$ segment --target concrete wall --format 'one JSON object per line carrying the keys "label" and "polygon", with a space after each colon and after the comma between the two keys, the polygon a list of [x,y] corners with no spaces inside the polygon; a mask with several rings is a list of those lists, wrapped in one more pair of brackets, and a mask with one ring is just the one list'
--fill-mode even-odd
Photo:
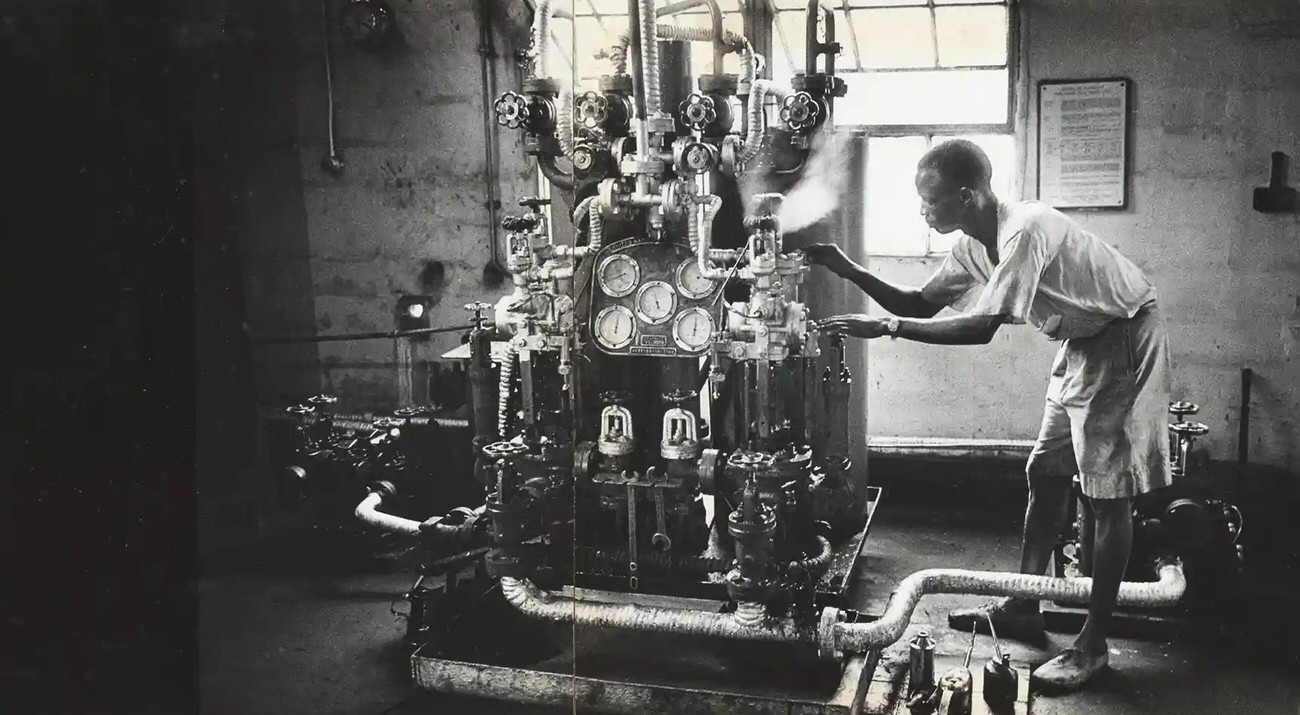
{"label": "concrete wall", "polygon": [[[1023,0],[1024,55],[1031,106],[1038,80],[1126,76],[1135,82],[1130,206],[1125,211],[1072,213],[1085,227],[1119,247],[1155,280],[1170,335],[1175,366],[1174,395],[1203,405],[1199,418],[1212,429],[1205,443],[1213,458],[1235,458],[1238,430],[1240,370],[1249,366],[1256,375],[1250,418],[1251,459],[1300,472],[1300,373],[1295,342],[1284,327],[1300,299],[1300,223],[1295,216],[1257,213],[1251,209],[1252,188],[1267,183],[1269,154],[1278,149],[1300,159],[1300,3],[1263,0]],[[1033,438],[1040,420],[1043,390],[1055,345],[1025,326],[1004,328],[989,348],[940,348],[881,340],[871,346],[869,411],[871,434],[944,437]],[[918,284],[938,265],[938,259],[873,259],[872,266],[893,281]],[[1025,195],[1033,197],[1036,118],[1031,110],[1019,117],[1026,142]]]}
{"label": "concrete wall", "polygon": [[[393,46],[379,51],[363,50],[335,34],[333,67],[336,114],[336,144],[346,164],[337,178],[320,169],[327,150],[327,109],[320,2],[296,0],[289,11],[293,18],[287,40],[297,47],[296,59],[281,82],[297,142],[293,181],[301,186],[300,209],[306,232],[280,232],[264,224],[245,233],[241,243],[250,330],[254,335],[303,335],[394,330],[397,299],[406,294],[432,295],[431,327],[468,323],[463,304],[499,293],[501,287],[483,274],[490,257],[490,221],[486,206],[484,114],[478,28],[473,3],[450,0],[390,4],[399,35]],[[394,341],[330,342],[308,347],[262,346],[254,354],[260,400],[274,402],[320,390],[345,396],[357,406],[393,407],[403,392],[398,365],[433,360],[459,342],[457,333],[413,343],[411,353],[400,356]],[[527,14],[521,2],[496,2],[498,92],[519,87],[512,55],[526,33]],[[517,198],[535,193],[516,132],[500,132],[502,200],[506,211],[517,210]]]}

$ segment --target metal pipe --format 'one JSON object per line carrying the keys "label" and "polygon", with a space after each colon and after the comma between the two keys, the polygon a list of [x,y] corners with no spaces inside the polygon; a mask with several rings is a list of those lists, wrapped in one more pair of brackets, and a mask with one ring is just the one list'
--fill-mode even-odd
{"label": "metal pipe", "polygon": [[[902,636],[921,597],[928,594],[944,593],[1012,597],[1086,605],[1091,594],[1092,578],[1060,578],[1013,573],[943,569],[928,569],[911,574],[901,582],[891,597],[885,613],[880,619],[869,623],[835,623],[833,635],[834,650],[844,652],[861,652],[886,646],[895,642]],[[1123,606],[1153,607],[1173,605],[1182,597],[1187,587],[1181,562],[1163,561],[1157,566],[1158,582],[1125,582],[1120,585],[1117,604]]]}
{"label": "metal pipe", "polygon": [[[835,40],[835,25],[834,6],[827,0],[808,0],[806,11],[806,75],[817,74],[816,59],[821,54],[826,54],[826,74],[834,74],[834,53],[827,51],[826,45],[832,45]],[[817,41],[817,23],[819,11],[824,14],[826,22],[825,43]]]}
{"label": "metal pipe", "polygon": [[572,191],[575,186],[575,180],[573,176],[561,170],[556,163],[556,157],[547,155],[537,155],[536,159],[540,170],[545,178],[558,188],[565,191]]}
{"label": "metal pipe", "polygon": [[[574,625],[669,633],[698,637],[753,641],[817,644],[823,657],[834,658],[838,652],[855,653],[882,648],[900,639],[921,596],[932,593],[954,593],[1018,597],[1086,604],[1091,592],[1091,578],[1059,578],[1004,572],[973,571],[956,569],[927,569],[906,577],[896,589],[882,618],[869,623],[841,623],[839,609],[824,608],[818,625],[799,623],[787,618],[766,618],[754,624],[748,613],[742,619],[729,614],[634,605],[585,602],[549,593],[522,579],[501,578],[501,588],[506,600],[526,616]],[[1162,607],[1177,602],[1185,592],[1186,583],[1180,561],[1162,561],[1157,568],[1159,581],[1146,583],[1125,582],[1120,585],[1117,603],[1125,606]]]}
{"label": "metal pipe", "polygon": [[761,150],[765,133],[763,108],[767,93],[773,94],[782,100],[793,92],[790,88],[775,84],[772,80],[760,79],[753,82],[749,99],[747,122],[747,134],[743,150],[738,161],[743,164],[753,160]]}
{"label": "metal pipe", "polygon": [[488,216],[490,263],[504,272],[506,267],[499,244],[499,196],[500,192],[498,171],[499,159],[498,124],[494,121],[492,108],[496,94],[496,52],[491,17],[490,0],[479,0],[476,4],[478,15],[480,36],[478,50],[480,61],[484,135],[485,139],[485,206]]}
{"label": "metal pipe", "polygon": [[[663,110],[660,84],[657,27],[653,11],[654,7],[654,0],[641,0],[638,18],[640,25],[640,33],[638,39],[641,61],[642,82],[648,116],[661,114]],[[644,160],[649,158],[648,147],[638,146],[638,151],[647,151],[646,155],[639,157]]]}
{"label": "metal pipe", "polygon": [[727,48],[723,42],[722,12],[717,0],[683,0],[682,2],[672,3],[656,10],[656,18],[671,15],[703,5],[707,5],[710,15],[713,39],[713,50],[714,74],[721,74],[723,58]]}
{"label": "metal pipe", "polygon": [[383,496],[376,490],[367,495],[358,505],[355,510],[355,515],[366,524],[378,528],[391,532],[409,535],[416,535],[420,533],[421,522],[381,512],[377,508],[382,504]]}
{"label": "metal pipe", "polygon": [[472,329],[475,325],[459,325],[437,328],[425,328],[406,330],[383,331],[343,334],[335,334],[308,336],[298,336],[263,338],[250,338],[249,343],[253,345],[303,343],[381,339],[392,339],[461,331]]}
{"label": "metal pipe", "polygon": [[324,43],[324,64],[327,99],[327,135],[328,155],[322,159],[322,168],[327,172],[337,176],[343,172],[344,162],[337,152],[335,130],[336,117],[332,67],[332,30],[329,13],[329,0],[321,0],[322,28]]}
{"label": "metal pipe", "polygon": [[1238,463],[1243,465],[1248,462],[1249,444],[1250,403],[1253,372],[1251,368],[1243,368],[1241,372],[1241,401],[1239,417]]}

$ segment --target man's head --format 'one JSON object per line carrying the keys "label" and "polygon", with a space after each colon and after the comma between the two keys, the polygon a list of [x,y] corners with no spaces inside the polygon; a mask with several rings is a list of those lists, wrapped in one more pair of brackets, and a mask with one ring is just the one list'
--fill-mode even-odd
{"label": "man's head", "polygon": [[916,187],[922,202],[921,209],[928,225],[942,233],[969,227],[981,211],[997,201],[990,187],[991,165],[986,153],[971,141],[955,138],[930,149],[917,164]]}

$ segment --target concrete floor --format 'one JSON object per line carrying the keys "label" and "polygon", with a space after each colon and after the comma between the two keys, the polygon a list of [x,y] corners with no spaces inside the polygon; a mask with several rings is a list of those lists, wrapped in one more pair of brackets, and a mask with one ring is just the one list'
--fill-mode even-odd
{"label": "concrete floor", "polygon": [[[363,715],[463,712],[514,714],[538,711],[521,706],[421,693],[409,685],[409,663],[402,642],[404,623],[390,610],[412,580],[405,572],[357,574],[338,573],[341,569],[281,568],[271,557],[259,568],[225,568],[200,583],[200,692],[202,713]],[[1111,667],[1083,692],[1062,696],[1034,696],[1032,712],[1044,715],[1179,713],[1300,713],[1300,682],[1293,659],[1283,663],[1268,657],[1246,658],[1218,646],[1184,638],[1172,643],[1112,639]],[[864,556],[864,575],[857,587],[863,611],[878,613],[896,580],[916,569],[933,565],[1006,570],[1017,562],[1017,520],[981,513],[969,515],[941,514],[885,503],[878,513]],[[932,595],[922,600],[913,620],[913,629],[927,625],[938,640],[938,656],[964,653],[967,637],[947,629],[944,616],[952,607],[981,602],[981,598]],[[1006,641],[1014,661],[1036,666],[1071,641],[1065,634],[1053,634],[1047,650]],[[979,636],[975,658],[981,663],[992,653],[991,638]],[[906,657],[900,645],[883,654],[883,663]]]}

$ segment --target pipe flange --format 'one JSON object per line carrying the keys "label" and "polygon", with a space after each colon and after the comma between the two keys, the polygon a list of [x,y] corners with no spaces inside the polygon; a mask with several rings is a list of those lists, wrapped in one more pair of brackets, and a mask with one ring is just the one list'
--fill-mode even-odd
{"label": "pipe flange", "polygon": [[825,660],[834,660],[839,658],[840,654],[837,642],[838,625],[845,620],[843,614],[838,608],[828,607],[822,611],[819,621],[817,636],[818,656]]}
{"label": "pipe flange", "polygon": [[617,92],[623,94],[631,94],[633,90],[633,84],[632,77],[627,74],[617,74],[613,75],[602,75],[598,81],[598,86],[602,92]]}
{"label": "pipe flange", "polygon": [[627,176],[642,175],[658,176],[664,173],[664,162],[658,159],[638,160],[634,155],[624,157],[620,164],[620,172]]}
{"label": "pipe flange", "polygon": [[661,112],[653,115],[643,120],[646,125],[647,131],[651,133],[670,134],[675,133],[676,129],[676,121],[673,116]]}
{"label": "pipe flange", "polygon": [[698,84],[700,91],[708,93],[715,93],[730,96],[737,94],[739,89],[739,82],[738,75],[732,74],[709,74],[698,77]]}
{"label": "pipe flange", "polygon": [[548,95],[552,97],[558,96],[561,88],[558,81],[549,77],[533,77],[527,78],[523,81],[522,88],[525,93]]}
{"label": "pipe flange", "polygon": [[661,442],[660,447],[660,454],[664,459],[675,460],[694,460],[699,456],[700,452],[699,441],[687,441],[680,443],[669,443]]}

